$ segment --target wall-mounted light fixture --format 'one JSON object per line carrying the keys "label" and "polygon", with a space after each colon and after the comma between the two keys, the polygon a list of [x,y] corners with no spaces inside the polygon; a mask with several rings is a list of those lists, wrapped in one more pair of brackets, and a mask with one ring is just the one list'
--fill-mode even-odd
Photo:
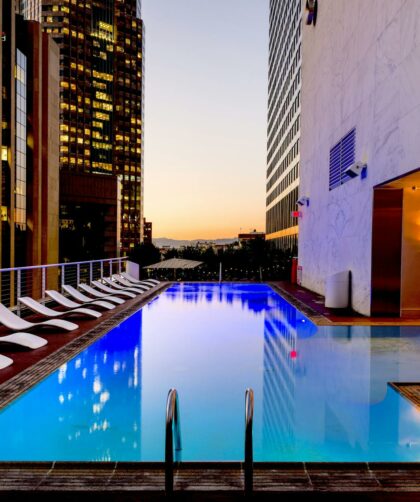
{"label": "wall-mounted light fixture", "polygon": [[354,178],[360,175],[362,179],[366,178],[367,174],[367,164],[359,161],[354,163],[349,166],[344,170],[344,174],[345,174],[351,178]]}
{"label": "wall-mounted light fixture", "polygon": [[308,197],[304,196],[302,196],[297,200],[296,205],[303,206],[309,206],[309,201],[310,201]]}
{"label": "wall-mounted light fixture", "polygon": [[308,11],[306,24],[315,26],[316,24],[318,8],[318,1],[316,0],[307,0],[306,3],[306,10]]}

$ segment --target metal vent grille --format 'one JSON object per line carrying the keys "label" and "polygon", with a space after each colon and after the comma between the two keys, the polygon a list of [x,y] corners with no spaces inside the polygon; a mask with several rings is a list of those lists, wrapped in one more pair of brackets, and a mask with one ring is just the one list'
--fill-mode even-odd
{"label": "metal vent grille", "polygon": [[330,151],[329,176],[329,191],[352,179],[344,173],[345,169],[355,162],[355,148],[356,130],[354,127],[350,132],[343,137]]}

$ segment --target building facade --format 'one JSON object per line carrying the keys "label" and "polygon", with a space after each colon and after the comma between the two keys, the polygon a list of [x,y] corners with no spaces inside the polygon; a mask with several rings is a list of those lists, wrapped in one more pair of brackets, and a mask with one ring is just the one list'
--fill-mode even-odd
{"label": "building facade", "polygon": [[[102,256],[115,256],[120,253],[125,254],[143,239],[143,120],[144,27],[140,16],[141,8],[139,0],[78,0],[70,2],[63,0],[23,0],[21,6],[22,11],[26,17],[38,16],[45,32],[50,33],[60,47],[60,173],[67,178],[75,176],[71,184],[74,188],[74,194],[67,193],[66,202],[61,203],[61,232],[63,244],[70,236],[79,241],[77,256],[70,256],[67,246],[62,245],[62,258],[70,259],[87,257],[89,250],[85,244],[90,238],[84,238],[84,231],[94,235]],[[108,198],[96,193],[96,201],[92,196],[88,205],[79,197],[80,192],[86,193],[86,184],[95,185],[97,177],[109,176],[107,194],[114,190],[113,186],[122,188],[116,199],[110,206]],[[104,218],[104,226],[99,227],[94,223]],[[113,208],[116,204],[120,207],[117,214]],[[80,219],[84,213],[87,219]]]}
{"label": "building facade", "polygon": [[24,21],[22,16],[16,14],[18,5],[12,0],[2,0],[0,4],[1,12],[0,18],[2,35],[0,55],[1,61],[0,84],[2,91],[0,106],[2,125],[0,132],[1,154],[1,186],[0,201],[1,211],[0,234],[0,267],[5,268],[58,262],[58,212],[59,172],[58,168],[59,148],[59,50],[52,38],[43,32],[40,23]]}
{"label": "building facade", "polygon": [[152,230],[152,222],[149,222],[144,219],[144,243],[147,244],[151,244],[153,243]]}
{"label": "building facade", "polygon": [[298,220],[290,214],[295,210],[298,197],[299,175],[300,123],[301,54],[302,0],[270,0],[269,66],[267,149],[266,193],[266,238],[282,249],[292,249],[297,245]]}
{"label": "building facade", "polygon": [[305,26],[303,32],[302,125],[300,195],[310,199],[310,205],[303,208],[299,234],[299,262],[302,267],[302,285],[324,295],[326,282],[333,273],[351,271],[351,306],[364,315],[420,316],[420,168],[420,88],[417,81],[420,70],[420,47],[417,42],[417,22],[420,17],[420,3],[416,0],[384,0],[379,2],[324,0],[320,6],[316,26]]}
{"label": "building facade", "polygon": [[239,233],[238,236],[238,240],[240,245],[242,245],[247,242],[254,241],[265,241],[266,237],[265,233],[263,232],[257,232],[255,228],[252,232],[244,233]]}

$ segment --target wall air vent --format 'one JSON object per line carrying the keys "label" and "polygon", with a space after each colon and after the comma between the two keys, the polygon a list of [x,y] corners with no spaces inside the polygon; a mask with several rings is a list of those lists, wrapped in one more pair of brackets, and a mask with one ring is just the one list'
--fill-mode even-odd
{"label": "wall air vent", "polygon": [[355,146],[356,130],[354,127],[350,132],[343,137],[330,151],[329,174],[329,191],[352,179],[352,176],[345,172],[348,167],[355,163]]}

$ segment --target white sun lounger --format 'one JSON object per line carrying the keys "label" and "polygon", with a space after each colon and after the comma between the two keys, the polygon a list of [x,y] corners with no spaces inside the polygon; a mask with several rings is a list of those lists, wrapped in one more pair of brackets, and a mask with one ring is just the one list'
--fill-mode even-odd
{"label": "white sun lounger", "polygon": [[158,285],[159,283],[160,285],[160,281],[155,279],[147,279],[141,282],[152,284],[154,286]]}
{"label": "white sun lounger", "polygon": [[3,369],[13,364],[13,359],[3,355],[0,355],[0,369]]}
{"label": "white sun lounger", "polygon": [[46,290],[45,293],[57,303],[65,307],[70,308],[75,308],[86,307],[92,305],[102,308],[106,310],[111,310],[115,308],[115,305],[109,302],[102,300],[96,300],[85,302],[81,304],[74,301],[63,295],[57,291],[53,290]]}
{"label": "white sun lounger", "polygon": [[36,313],[50,318],[61,317],[73,315],[80,315],[89,317],[97,319],[102,316],[102,314],[92,309],[84,308],[77,308],[69,310],[64,311],[60,311],[54,310],[38,302],[32,298],[28,297],[21,297],[17,300],[21,303]]}
{"label": "white sun lounger", "polygon": [[127,287],[120,284],[116,281],[109,278],[102,278],[102,279],[109,287],[120,290],[125,291],[133,292],[135,294],[140,294],[144,293],[147,289],[147,288],[139,286],[134,286],[132,285]]}
{"label": "white sun lounger", "polygon": [[[77,300],[85,303],[89,303],[97,301],[93,298],[91,298],[85,295],[72,286],[70,285],[63,285],[63,290],[65,291],[70,295]],[[104,298],[104,301],[119,305],[124,303],[126,301],[121,298],[109,295],[103,294],[98,295],[92,294],[98,298]],[[99,293],[92,288],[91,288],[95,293]],[[86,286],[81,284],[79,285],[83,290],[82,286]],[[91,294],[93,293],[88,293]],[[101,301],[103,300],[98,300]]]}
{"label": "white sun lounger", "polygon": [[0,336],[0,343],[4,343],[16,345],[27,348],[32,349],[36,349],[41,347],[47,344],[48,342],[47,340],[41,337],[29,333],[19,332],[20,333],[15,333],[8,335]]}
{"label": "white sun lounger", "polygon": [[122,286],[129,287],[135,287],[139,289],[141,288],[143,291],[147,291],[153,287],[151,284],[141,283],[135,285],[131,283],[119,274],[115,274],[112,276],[115,284],[115,281],[122,285]]}
{"label": "white sun lounger", "polygon": [[130,282],[134,284],[148,283],[153,285],[154,286],[160,283],[161,282],[155,279],[140,280],[136,279],[129,274],[125,272],[122,272],[121,275]]}
{"label": "white sun lounger", "polygon": [[91,286],[81,283],[83,284],[79,284],[79,288],[97,298],[102,298],[108,300],[112,298],[122,297],[125,299],[119,298],[122,300],[122,304],[128,298],[132,298],[132,294],[125,294],[125,292],[118,291],[114,291],[111,293],[105,293],[96,289]]}
{"label": "white sun lounger", "polygon": [[79,326],[76,324],[65,320],[59,319],[52,319],[44,321],[34,323],[26,320],[19,317],[8,309],[7,307],[0,303],[0,323],[12,330],[17,331],[26,331],[30,330],[34,328],[50,327],[62,329],[66,331],[72,331],[78,329]]}
{"label": "white sun lounger", "polygon": [[120,295],[124,296],[128,298],[135,298],[137,294],[131,293],[133,292],[124,291],[108,287],[99,281],[92,281],[92,285],[93,285],[104,292],[109,294],[116,295]]}

